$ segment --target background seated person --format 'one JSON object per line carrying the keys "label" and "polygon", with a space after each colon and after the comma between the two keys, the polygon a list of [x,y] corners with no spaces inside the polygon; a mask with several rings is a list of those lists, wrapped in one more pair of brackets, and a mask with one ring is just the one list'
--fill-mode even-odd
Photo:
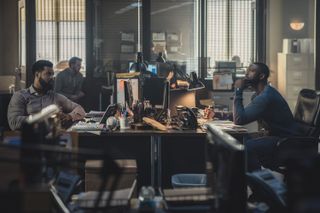
{"label": "background seated person", "polygon": [[14,93],[10,101],[8,109],[8,119],[9,125],[12,130],[17,130],[21,129],[23,123],[29,115],[34,114],[40,112],[44,108],[52,104],[55,104],[60,107],[62,111],[59,116],[63,124],[67,122],[79,120],[83,119],[85,115],[84,109],[79,105],[71,101],[64,96],[53,91],[53,65],[50,61],[44,60],[39,60],[32,65],[32,70],[34,77],[34,82],[29,88],[18,91]]}
{"label": "background seated person", "polygon": [[81,73],[80,72],[82,59],[81,59],[77,57],[72,57],[69,61],[69,67],[62,71],[58,73],[55,79],[55,92],[59,93],[65,96],[71,100],[75,102],[79,103],[79,101],[85,94],[81,91],[83,82],[83,77]]}
{"label": "background seated person", "polygon": [[[270,72],[268,66],[262,63],[253,63],[248,67],[245,79],[238,79],[235,83],[234,114],[234,123],[240,125],[244,125],[257,120],[261,122],[264,127],[269,131],[269,136],[246,140],[245,145],[247,152],[248,171],[258,170],[262,166],[270,168],[275,168],[277,165],[275,158],[277,143],[282,137],[296,136],[300,136],[304,135],[300,127],[299,123],[296,122],[286,101],[275,88],[267,84],[267,80]],[[244,107],[243,104],[243,89],[246,87],[252,87],[255,91],[252,101],[248,106]]]}

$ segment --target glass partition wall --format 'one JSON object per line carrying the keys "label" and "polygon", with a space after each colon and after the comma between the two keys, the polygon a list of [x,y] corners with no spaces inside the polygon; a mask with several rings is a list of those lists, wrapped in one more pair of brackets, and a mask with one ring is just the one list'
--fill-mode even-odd
{"label": "glass partition wall", "polygon": [[137,51],[141,51],[141,34],[142,30],[141,23],[141,2],[137,0],[123,0],[119,1],[109,0],[93,0],[92,11],[93,9],[93,19],[91,29],[93,36],[92,42],[93,52],[92,50],[93,64],[92,77],[96,78],[103,77],[108,77],[109,81],[107,84],[112,84],[110,76],[115,72],[123,72],[128,71],[130,62],[135,61]]}
{"label": "glass partition wall", "polygon": [[[92,8],[93,14],[93,18],[91,31],[93,32],[93,77],[104,77],[109,75],[114,72],[124,72],[128,71],[130,63],[136,60],[136,53],[140,51],[144,53],[146,61],[151,65],[155,60],[161,51],[169,63],[175,63],[184,67],[186,72],[197,71],[198,55],[198,17],[198,0],[182,0],[178,1],[166,0],[152,0],[148,2],[149,7],[146,7],[146,1],[142,0],[123,0],[119,1],[109,0],[94,0]],[[150,18],[150,26],[145,26],[143,18]],[[148,53],[144,52],[147,50],[142,45],[147,43],[150,48]]]}
{"label": "glass partition wall", "polygon": [[167,0],[151,0],[151,40],[150,38],[151,48],[150,60],[155,61],[161,52],[168,63],[173,64],[177,64],[182,70],[188,74],[192,71],[198,72],[199,48],[198,49],[199,21],[199,0],[181,0],[177,1]]}

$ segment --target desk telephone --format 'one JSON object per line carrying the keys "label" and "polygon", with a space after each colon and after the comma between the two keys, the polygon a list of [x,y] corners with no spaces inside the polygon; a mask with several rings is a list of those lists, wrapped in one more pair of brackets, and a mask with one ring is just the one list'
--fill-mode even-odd
{"label": "desk telephone", "polygon": [[63,202],[66,203],[70,201],[72,195],[75,191],[75,190],[80,183],[81,181],[79,176],[70,173],[64,172],[60,172],[56,180],[53,185],[54,185],[57,190],[58,194]]}
{"label": "desk telephone", "polygon": [[266,203],[269,207],[268,213],[277,212],[284,212],[286,205],[286,201],[285,197],[286,189],[283,183],[279,180],[274,177],[270,170],[265,169],[263,170],[257,171],[250,173],[246,174],[247,178],[247,182],[249,186],[253,192],[253,202],[262,202]]}
{"label": "desk telephone", "polygon": [[198,127],[197,118],[194,112],[189,107],[183,106],[176,106],[177,113],[178,115],[178,119],[181,124],[181,128],[184,129],[195,129]]}

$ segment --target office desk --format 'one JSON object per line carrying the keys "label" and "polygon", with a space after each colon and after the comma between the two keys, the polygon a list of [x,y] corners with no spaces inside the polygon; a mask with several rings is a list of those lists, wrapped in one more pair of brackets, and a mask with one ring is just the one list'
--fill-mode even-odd
{"label": "office desk", "polygon": [[[163,131],[151,130],[121,130],[104,132],[100,135],[96,135],[84,132],[79,134],[79,146],[85,148],[100,148],[106,150],[109,155],[115,159],[136,159],[138,167],[138,187],[145,185],[151,185],[156,187],[171,188],[171,175],[179,173],[205,173],[206,157],[206,133],[199,129],[197,130],[186,130],[182,131],[176,130]],[[241,141],[245,133],[241,132],[229,132],[232,136]]]}
{"label": "office desk", "polygon": [[155,187],[171,187],[171,176],[176,173],[186,172],[193,173],[205,173],[205,145],[206,133],[201,130],[188,130],[184,131],[172,130],[168,131],[146,130],[118,130],[120,131],[104,132],[99,135],[100,136],[84,132],[79,134],[79,146],[85,148],[100,148],[106,150],[109,155],[115,159],[136,159],[138,167],[138,187],[144,185],[151,185]]}

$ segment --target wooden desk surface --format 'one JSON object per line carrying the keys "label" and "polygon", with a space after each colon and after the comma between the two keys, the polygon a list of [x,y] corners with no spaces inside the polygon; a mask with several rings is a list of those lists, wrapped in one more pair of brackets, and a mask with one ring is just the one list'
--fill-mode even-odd
{"label": "wooden desk surface", "polygon": [[[130,130],[126,130],[106,131],[102,131],[100,135],[96,135],[99,136],[192,136],[206,136],[206,132],[201,129],[193,130],[170,130],[166,131],[154,130],[140,130],[128,129]],[[90,134],[91,135],[95,135],[89,132],[79,132],[79,134],[84,135]]]}

